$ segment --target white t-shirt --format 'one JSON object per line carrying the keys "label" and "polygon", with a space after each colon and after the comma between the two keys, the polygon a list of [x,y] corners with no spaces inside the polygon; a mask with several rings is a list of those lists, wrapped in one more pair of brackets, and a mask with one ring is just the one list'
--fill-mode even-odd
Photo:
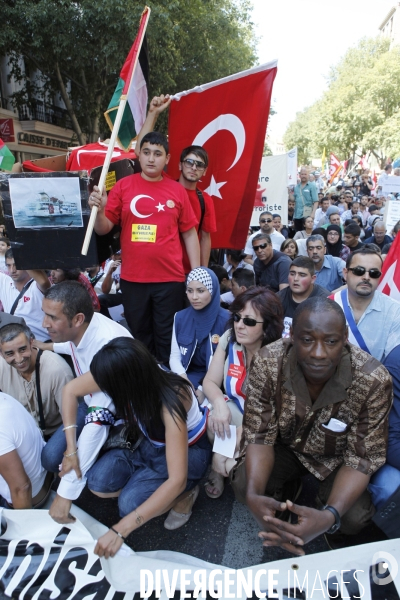
{"label": "white t-shirt", "polygon": [[[45,479],[46,473],[41,464],[41,453],[45,443],[39,430],[33,418],[17,400],[7,394],[0,393],[0,457],[16,449],[26,473],[30,480],[32,485],[32,497],[36,496],[42,488]],[[10,490],[4,478],[0,475],[0,495],[11,503],[11,497]]]}
{"label": "white t-shirt", "polygon": [[[77,376],[86,373],[90,370],[90,364],[95,354],[111,340],[120,337],[133,337],[127,329],[110,319],[98,313],[94,313],[89,325],[77,347],[73,342],[53,343],[53,351],[60,354],[68,354],[72,356],[75,371]],[[102,425],[89,424],[84,427],[78,441],[78,456],[83,478],[78,479],[73,470],[62,478],[58,489],[58,495],[73,500],[77,498],[86,484],[85,474],[95,461],[108,433],[108,426]],[[110,397],[102,392],[98,392],[84,397],[86,405],[107,408],[112,412],[115,412],[115,408]]]}
{"label": "white t-shirt", "polygon": [[[272,233],[268,234],[270,236],[272,245],[274,250],[280,251],[281,245],[285,241],[285,237],[280,233],[274,229]],[[251,235],[248,239],[246,243],[245,249],[244,251],[246,255],[251,255],[254,261],[256,257],[256,255],[253,250],[252,241],[255,236],[261,233],[261,228],[260,230]]]}
{"label": "white t-shirt", "polygon": [[[14,315],[23,318],[37,340],[41,341],[45,341],[49,339],[48,331],[42,327],[43,318],[44,314],[42,308],[43,294],[38,287],[34,280],[21,298],[15,310]],[[4,312],[9,313],[19,293],[12,279],[7,275],[0,273],[0,299],[4,308]]]}

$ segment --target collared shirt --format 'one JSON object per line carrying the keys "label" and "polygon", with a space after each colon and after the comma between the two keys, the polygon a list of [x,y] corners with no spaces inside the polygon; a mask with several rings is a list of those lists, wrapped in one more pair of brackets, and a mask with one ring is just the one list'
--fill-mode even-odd
{"label": "collared shirt", "polygon": [[[387,418],[392,402],[392,384],[390,375],[378,361],[357,347],[349,344],[344,347],[341,360],[334,374],[325,385],[316,401],[312,403],[304,376],[298,364],[293,346],[290,340],[280,340],[262,348],[254,357],[247,387],[247,397],[243,425],[242,453],[247,444],[265,444],[273,446],[277,440],[290,448],[306,468],[319,480],[323,480],[339,466],[344,465],[370,475],[386,462]],[[339,420],[345,427],[344,431],[336,432],[326,428],[332,418]]]}
{"label": "collared shirt", "polygon": [[[358,322],[357,327],[361,334],[369,351],[373,357],[380,361],[387,357],[394,348],[400,344],[400,303],[392,298],[379,291],[375,291],[373,298]],[[332,298],[341,305],[340,292],[337,292]],[[354,317],[353,311],[350,302],[348,302],[349,307]],[[356,343],[355,338],[353,343]]]}
{"label": "collared shirt", "polygon": [[318,202],[318,194],[317,189],[314,182],[308,182],[304,187],[300,187],[303,185],[301,183],[297,184],[294,189],[295,203],[295,209],[294,218],[299,219],[303,218],[303,210],[304,206],[308,206],[313,207],[313,203]]}
{"label": "collared shirt", "polygon": [[[285,241],[285,237],[279,232],[274,229],[269,235],[274,250],[280,251],[281,245]],[[260,230],[251,235],[247,240],[244,252],[247,255],[251,255],[253,260],[256,260],[256,255],[253,249],[252,242],[253,238],[260,233],[262,233],[261,228]],[[260,243],[264,243],[261,240]]]}
{"label": "collared shirt", "polygon": [[342,286],[343,282],[342,276],[345,263],[341,258],[325,255],[323,264],[321,270],[316,272],[316,283],[322,287],[326,288],[328,291],[332,291]]}
{"label": "collared shirt", "polygon": [[[62,424],[61,412],[62,390],[65,385],[73,379],[72,371],[64,359],[53,352],[44,351],[40,359],[40,385],[45,423],[46,424],[45,435],[51,435]],[[31,375],[31,380],[27,380],[13,367],[0,356],[0,390],[18,400],[39,424],[39,410],[37,397],[36,370]]]}
{"label": "collared shirt", "polygon": [[[117,323],[98,313],[94,313],[89,325],[77,347],[73,342],[53,343],[54,352],[61,354],[68,354],[72,356],[75,371],[77,376],[86,373],[90,370],[90,364],[95,354],[111,340],[120,337],[132,337],[128,330]],[[78,456],[82,474],[82,479],[77,478],[75,471],[71,471],[62,478],[57,493],[64,498],[72,500],[78,498],[86,483],[85,474],[96,460],[99,451],[104,443],[108,433],[108,426],[90,424],[85,426],[78,440]],[[115,411],[112,399],[102,392],[98,392],[84,397],[86,405],[107,408],[111,411]]]}

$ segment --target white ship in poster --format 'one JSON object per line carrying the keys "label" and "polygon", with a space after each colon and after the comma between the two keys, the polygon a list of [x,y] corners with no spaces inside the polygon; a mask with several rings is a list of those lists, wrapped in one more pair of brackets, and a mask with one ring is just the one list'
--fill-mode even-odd
{"label": "white ship in poster", "polygon": [[53,218],[78,215],[80,211],[76,202],[70,201],[66,201],[63,195],[63,200],[53,196],[51,197],[45,192],[43,191],[38,193],[37,197],[34,201],[27,204],[25,211],[27,218]]}

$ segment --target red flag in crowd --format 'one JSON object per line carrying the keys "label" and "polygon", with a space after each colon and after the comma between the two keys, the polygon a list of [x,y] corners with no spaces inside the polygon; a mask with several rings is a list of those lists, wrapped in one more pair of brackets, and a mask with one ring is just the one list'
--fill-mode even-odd
{"label": "red flag in crowd", "polygon": [[[66,167],[66,171],[73,171],[86,170],[90,171],[95,167],[103,165],[108,148],[108,144],[98,142],[78,147],[73,149],[68,160]],[[136,157],[134,150],[127,152],[115,145],[111,160],[112,162],[126,158],[133,159]]]}
{"label": "red flag in crowd", "polygon": [[175,95],[170,107],[169,124],[169,141],[172,160],[169,165],[168,172],[173,178],[178,178],[179,174],[178,166],[180,154],[183,148],[192,145],[202,145],[209,154],[209,166],[206,174],[200,182],[200,188],[213,196],[217,221],[218,232],[212,235],[212,247],[243,249],[252,213],[259,175],[269,113],[272,89],[277,70],[277,63],[274,61],[249,70],[238,73]]}
{"label": "red flag in crowd", "polygon": [[339,173],[343,167],[339,159],[332,153],[330,153],[330,168],[329,172],[330,182],[332,182]]}
{"label": "red flag in crowd", "polygon": [[400,301],[400,234],[398,234],[395,239],[383,264],[381,280],[378,287],[378,290],[393,298],[395,300]]}

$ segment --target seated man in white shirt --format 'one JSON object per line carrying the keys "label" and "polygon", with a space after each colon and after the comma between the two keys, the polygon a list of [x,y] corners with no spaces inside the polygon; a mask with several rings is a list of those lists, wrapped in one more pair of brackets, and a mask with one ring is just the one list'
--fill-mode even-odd
{"label": "seated man in white shirt", "polygon": [[[52,350],[57,353],[71,355],[77,376],[88,372],[93,357],[107,342],[119,337],[132,337],[128,330],[115,322],[94,311],[89,294],[80,283],[72,281],[64,281],[47,290],[43,302],[43,310],[44,314],[43,325],[47,330],[52,343],[38,345],[43,349]],[[78,479],[75,471],[70,472],[62,477],[55,499],[50,510],[51,516],[59,523],[73,522],[73,518],[69,517],[69,512],[72,501],[78,498],[86,483],[85,475],[94,462],[100,449],[106,440],[109,429],[109,424],[113,422],[113,414],[114,406],[110,398],[101,392],[84,397],[85,402],[79,404],[76,423],[72,423],[68,426],[78,429],[81,417],[85,415],[85,424],[78,440],[78,456],[83,478]],[[65,434],[62,427],[51,438],[42,453],[42,464],[48,471],[57,472],[66,448]],[[80,440],[83,450],[79,451]]]}
{"label": "seated man in white shirt", "polygon": [[11,248],[5,253],[5,260],[9,275],[0,274],[0,297],[5,313],[9,313],[23,318],[32,331],[37,340],[45,341],[48,337],[46,330],[42,326],[42,310],[41,306],[44,292],[50,287],[50,282],[45,272],[41,270],[17,270]]}
{"label": "seated man in white shirt", "polygon": [[260,233],[265,233],[269,235],[271,239],[271,243],[274,250],[279,251],[282,244],[285,240],[285,237],[273,228],[273,214],[267,211],[265,211],[260,214],[259,218],[260,230],[248,237],[244,251],[246,255],[244,261],[252,265],[256,257],[256,255],[253,250],[252,239]]}
{"label": "seated man in white shirt", "polygon": [[43,433],[46,439],[59,428],[62,422],[61,411],[61,399],[62,389],[73,377],[72,371],[64,359],[52,352],[46,351],[42,352],[35,347],[31,330],[25,325],[15,323],[6,325],[0,329],[0,389],[5,393],[17,399],[33,417]]}
{"label": "seated man in white shirt", "polygon": [[22,509],[29,509],[37,507],[43,504],[49,492],[52,479],[50,475],[46,477],[46,470],[41,466],[40,456],[45,443],[33,418],[18,401],[7,394],[0,393],[0,506],[7,508]]}
{"label": "seated man in white shirt", "polygon": [[255,278],[254,271],[246,268],[237,268],[234,272],[232,276],[232,287],[231,291],[221,294],[221,303],[225,303],[227,305],[231,304],[236,297],[241,293],[250,287],[255,285]]}

